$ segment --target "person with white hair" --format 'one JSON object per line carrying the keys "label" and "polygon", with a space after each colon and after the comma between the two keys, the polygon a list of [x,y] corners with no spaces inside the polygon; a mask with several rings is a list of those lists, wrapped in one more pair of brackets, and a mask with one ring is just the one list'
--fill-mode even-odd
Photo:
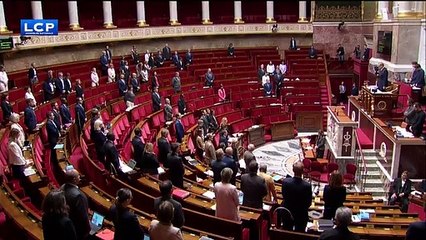
{"label": "person with white hair", "polygon": [[0,92],[6,92],[10,89],[8,89],[8,84],[9,80],[4,66],[2,65],[0,65]]}
{"label": "person with white hair", "polygon": [[352,210],[347,207],[339,207],[336,211],[335,215],[334,220],[336,226],[335,228],[324,231],[320,236],[319,240],[332,240],[336,239],[355,240],[359,240],[360,238],[358,235],[350,231],[348,228],[352,221]]}
{"label": "person with white hair", "polygon": [[240,221],[239,211],[238,208],[239,204],[239,200],[238,191],[236,187],[230,183],[230,181],[233,175],[233,170],[227,167],[222,169],[220,173],[221,177],[221,181],[214,184],[214,191],[216,199],[216,210],[215,214],[217,217],[224,218],[230,220],[236,221]]}
{"label": "person with white hair", "polygon": [[244,152],[243,157],[245,164],[246,168],[248,168],[249,164],[252,160],[256,160],[254,154],[251,152],[253,152],[255,148],[254,144],[250,144],[252,143],[248,144],[247,148],[248,149]]}
{"label": "person with white hair", "polygon": [[93,69],[92,67],[91,76],[91,86],[94,87],[99,86],[99,77],[97,73],[95,66]]}
{"label": "person with white hair", "polygon": [[26,89],[25,96],[24,95],[25,100],[32,99],[35,101],[35,105],[36,103],[37,105],[36,100],[32,92],[31,87],[32,86],[28,86]]}
{"label": "person with white hair", "polygon": [[19,133],[17,138],[17,142],[20,147],[22,148],[24,145],[25,138],[25,134],[23,129],[21,125],[19,123],[20,119],[20,115],[16,113],[12,113],[10,117],[10,121],[13,123],[10,125],[10,129],[17,129],[17,130]]}

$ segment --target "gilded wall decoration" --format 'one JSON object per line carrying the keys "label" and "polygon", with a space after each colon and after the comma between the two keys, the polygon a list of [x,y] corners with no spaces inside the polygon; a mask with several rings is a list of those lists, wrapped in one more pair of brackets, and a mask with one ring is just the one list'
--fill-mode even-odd
{"label": "gilded wall decoration", "polygon": [[362,6],[361,1],[352,1],[348,2],[342,1],[318,1],[315,5],[315,21],[325,21],[329,22],[338,21],[346,21],[350,22],[355,21],[362,21]]}

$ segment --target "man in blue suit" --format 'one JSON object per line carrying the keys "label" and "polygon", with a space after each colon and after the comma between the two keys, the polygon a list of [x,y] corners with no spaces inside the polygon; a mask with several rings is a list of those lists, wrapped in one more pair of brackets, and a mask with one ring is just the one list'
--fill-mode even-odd
{"label": "man in blue suit", "polygon": [[76,122],[79,132],[80,135],[81,133],[83,128],[86,120],[86,116],[84,107],[83,104],[82,106],[83,102],[82,98],[77,98],[77,103],[75,107],[75,109],[76,115],[75,113],[76,118]]}
{"label": "man in blue suit", "polygon": [[388,72],[386,68],[385,68],[383,63],[380,63],[379,65],[379,69],[376,74],[377,78],[378,76],[377,85],[379,90],[381,91],[385,91],[385,90],[388,85]]}
{"label": "man in blue suit", "polygon": [[61,101],[62,103],[60,107],[60,113],[62,120],[62,124],[67,126],[72,123],[72,119],[71,114],[68,107],[68,103],[66,98],[62,98]]}
{"label": "man in blue suit", "polygon": [[61,136],[59,126],[58,127],[54,120],[55,117],[53,112],[51,111],[47,114],[46,131],[47,129],[48,139],[49,145],[51,150],[54,151],[54,148],[56,145],[60,136]]}
{"label": "man in blue suit", "polygon": [[38,130],[37,125],[37,120],[36,115],[34,110],[35,104],[35,103],[34,99],[31,98],[27,100],[27,106],[24,111],[24,123],[26,126],[29,132],[29,133],[33,133],[37,131]]}
{"label": "man in blue suit", "polygon": [[177,113],[176,116],[175,128],[176,130],[176,138],[178,143],[181,143],[184,135],[184,127],[181,121],[181,117],[182,117],[180,113]]}
{"label": "man in blue suit", "polygon": [[48,73],[48,77],[46,80],[43,84],[44,99],[45,101],[49,101],[54,98],[55,91],[55,87],[53,78],[52,74],[53,74],[51,70],[50,69]]}
{"label": "man in blue suit", "polygon": [[265,96],[270,96],[272,93],[272,86],[269,79],[268,79],[264,85],[263,86],[265,94]]}
{"label": "man in blue suit", "polygon": [[236,181],[236,175],[238,171],[238,166],[233,156],[233,151],[232,147],[226,147],[225,150],[225,155],[222,160],[223,163],[225,163],[226,167],[232,169],[233,173],[230,183],[234,185],[235,185]]}
{"label": "man in blue suit", "polygon": [[132,77],[131,78],[130,83],[133,88],[133,89],[135,92],[139,92],[140,90],[140,84],[138,79],[136,73],[132,73]]}
{"label": "man in blue suit", "polygon": [[118,84],[119,92],[120,96],[124,96],[127,91],[127,86],[126,82],[124,78],[125,77],[124,74],[120,74],[120,78],[118,82]]}
{"label": "man in blue suit", "polygon": [[102,73],[103,76],[106,76],[107,75],[108,65],[109,67],[109,62],[105,51],[103,51],[101,57],[100,56],[100,61]]}
{"label": "man in blue suit", "polygon": [[413,62],[412,64],[414,69],[411,79],[411,85],[412,85],[419,88],[423,88],[424,85],[425,87],[425,73],[423,69],[422,70],[421,65],[416,62]]}

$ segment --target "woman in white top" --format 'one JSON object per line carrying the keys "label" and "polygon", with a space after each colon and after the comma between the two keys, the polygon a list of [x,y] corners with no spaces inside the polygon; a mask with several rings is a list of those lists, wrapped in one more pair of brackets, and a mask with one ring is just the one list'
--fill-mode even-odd
{"label": "woman in white top", "polygon": [[25,134],[23,129],[21,125],[19,123],[20,119],[20,115],[16,113],[12,113],[10,117],[10,120],[12,123],[10,127],[11,131],[13,129],[17,129],[19,132],[17,139],[17,141],[18,145],[22,148],[24,145],[25,138]]}
{"label": "woman in white top", "polygon": [[5,67],[2,65],[0,65],[0,92],[4,92],[8,91],[8,82],[9,80],[7,74],[5,70]]}
{"label": "woman in white top", "polygon": [[262,86],[266,84],[265,83],[269,80],[270,82],[270,78],[267,72],[265,72],[265,74],[262,78]]}
{"label": "woman in white top", "polygon": [[21,179],[25,178],[24,170],[28,165],[23,155],[22,150],[18,143],[17,144],[17,139],[19,134],[19,130],[15,129],[11,129],[9,137],[8,152],[8,161],[10,166],[12,170],[13,176],[14,177],[18,179]]}
{"label": "woman in white top", "polygon": [[96,71],[96,68],[92,68],[91,75],[91,86],[94,87],[99,86],[99,77]]}
{"label": "woman in white top", "polygon": [[223,218],[230,220],[236,221],[240,221],[239,211],[238,210],[239,202],[238,191],[234,185],[230,184],[230,181],[232,177],[233,170],[229,168],[224,168],[221,172],[221,182],[216,182],[214,185],[214,191],[216,199],[216,211],[215,216]]}
{"label": "woman in white top", "polygon": [[144,82],[148,82],[148,70],[145,68],[144,67],[140,73],[141,77],[141,81]]}
{"label": "woman in white top", "polygon": [[108,83],[115,82],[116,76],[115,70],[113,64],[110,64],[108,70]]}
{"label": "woman in white top", "polygon": [[282,74],[285,75],[287,70],[287,66],[284,59],[283,61],[282,59],[282,61],[279,66],[279,70],[280,69]]}
{"label": "woman in white top", "polygon": [[275,67],[273,63],[272,62],[271,60],[268,65],[267,63],[266,71],[267,73],[272,75],[274,73]]}
{"label": "woman in white top", "polygon": [[179,228],[173,226],[171,222],[173,218],[174,208],[171,202],[167,201],[163,201],[159,206],[157,216],[158,220],[152,220],[151,224],[149,228],[150,239],[155,240],[183,240],[182,234]]}
{"label": "woman in white top", "polygon": [[33,94],[30,86],[28,87],[27,87],[25,95],[25,100],[31,99],[35,100],[34,101],[36,105],[37,103]]}

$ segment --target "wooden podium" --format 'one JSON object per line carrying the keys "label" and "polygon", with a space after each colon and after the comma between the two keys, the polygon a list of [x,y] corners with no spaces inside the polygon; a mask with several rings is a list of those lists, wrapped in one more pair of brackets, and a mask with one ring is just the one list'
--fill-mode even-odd
{"label": "wooden podium", "polygon": [[288,120],[290,121],[284,121],[271,123],[271,131],[272,141],[283,140],[291,139],[294,138],[294,121]]}
{"label": "wooden podium", "polygon": [[353,73],[358,77],[358,83],[357,81],[358,86],[357,86],[359,90],[363,86],[364,82],[368,81],[368,73],[369,61],[363,61],[359,59],[354,59]]}
{"label": "wooden podium", "polygon": [[398,100],[398,94],[394,94],[390,92],[380,92],[378,89],[375,94],[371,89],[373,88],[370,86],[362,86],[360,94],[360,101],[364,110],[373,117],[391,117],[392,115],[393,104]]}
{"label": "wooden podium", "polygon": [[264,125],[260,124],[262,125],[253,126],[247,129],[248,133],[248,137],[249,143],[251,143],[255,145],[256,147],[264,144],[265,143],[264,136]]}

